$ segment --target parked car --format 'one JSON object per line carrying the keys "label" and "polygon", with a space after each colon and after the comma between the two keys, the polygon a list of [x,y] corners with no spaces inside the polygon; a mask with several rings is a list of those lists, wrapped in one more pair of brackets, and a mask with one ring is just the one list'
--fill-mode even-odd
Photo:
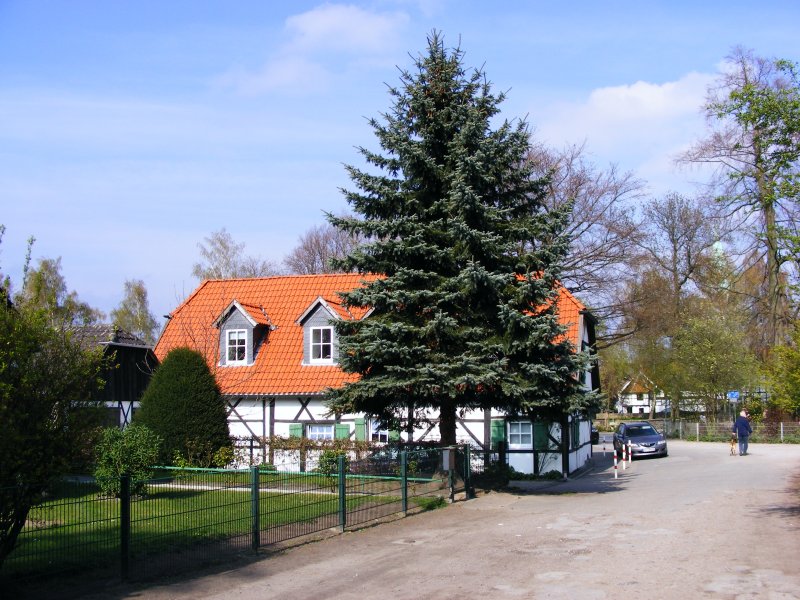
{"label": "parked car", "polygon": [[591,426],[591,431],[590,438],[591,444],[598,444],[599,442],[599,432],[595,425],[593,423]]}
{"label": "parked car", "polygon": [[659,433],[649,421],[621,422],[615,431],[613,439],[613,445],[616,452],[621,453],[623,445],[627,445],[630,440],[631,457],[644,456],[668,456],[667,439],[663,433]]}

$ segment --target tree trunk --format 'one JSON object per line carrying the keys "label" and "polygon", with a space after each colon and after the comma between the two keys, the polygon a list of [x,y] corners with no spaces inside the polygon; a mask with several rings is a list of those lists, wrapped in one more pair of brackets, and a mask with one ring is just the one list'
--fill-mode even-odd
{"label": "tree trunk", "polygon": [[439,421],[440,439],[441,446],[450,446],[456,444],[456,404],[449,400],[442,402]]}
{"label": "tree trunk", "polygon": [[762,358],[766,358],[770,350],[775,346],[779,336],[780,306],[782,291],[780,272],[781,266],[778,243],[778,230],[776,222],[776,211],[773,198],[770,192],[775,186],[769,175],[764,171],[764,163],[760,132],[756,129],[753,133],[753,139],[755,156],[754,165],[759,207],[762,213],[766,251],[767,288],[766,293],[766,319],[762,353]]}

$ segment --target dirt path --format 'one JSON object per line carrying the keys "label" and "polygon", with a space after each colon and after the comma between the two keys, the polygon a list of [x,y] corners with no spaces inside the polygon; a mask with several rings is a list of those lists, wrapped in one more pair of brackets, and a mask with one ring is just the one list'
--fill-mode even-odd
{"label": "dirt path", "polygon": [[800,598],[800,490],[800,446],[752,445],[750,457],[729,457],[727,445],[670,442],[670,458],[637,461],[614,481],[609,455],[595,454],[596,470],[578,480],[509,493],[493,493],[443,509],[305,545],[226,572],[146,589],[109,589],[107,597],[166,598],[333,598],[404,597],[432,599],[471,598],[503,598],[596,599],[609,598]]}

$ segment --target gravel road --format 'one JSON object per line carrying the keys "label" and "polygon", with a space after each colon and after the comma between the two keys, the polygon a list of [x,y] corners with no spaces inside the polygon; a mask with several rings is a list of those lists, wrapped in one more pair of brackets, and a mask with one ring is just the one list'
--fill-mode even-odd
{"label": "gravel road", "polygon": [[327,598],[399,598],[454,599],[460,598],[639,599],[735,598],[740,599],[800,599],[800,446],[751,445],[751,455],[730,457],[727,445],[671,441],[669,458],[638,460],[614,480],[610,454],[603,455],[601,446],[595,446],[595,469],[580,478],[564,482],[531,485],[506,493],[491,493],[438,510],[300,546],[240,567],[166,585],[108,590],[108,597],[256,599],[286,597],[295,600]]}

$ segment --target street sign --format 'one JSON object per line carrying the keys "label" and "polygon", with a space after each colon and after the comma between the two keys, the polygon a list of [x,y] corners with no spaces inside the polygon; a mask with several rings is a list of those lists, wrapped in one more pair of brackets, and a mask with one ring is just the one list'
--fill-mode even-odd
{"label": "street sign", "polygon": [[727,396],[728,400],[733,403],[737,403],[739,400],[739,391],[728,391]]}

